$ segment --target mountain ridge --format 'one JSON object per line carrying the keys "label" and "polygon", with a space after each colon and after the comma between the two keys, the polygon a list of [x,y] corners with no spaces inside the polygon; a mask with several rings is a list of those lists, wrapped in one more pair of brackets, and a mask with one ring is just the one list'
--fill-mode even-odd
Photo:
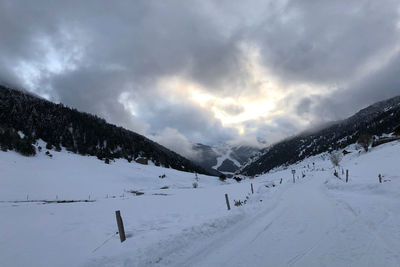
{"label": "mountain ridge", "polygon": [[252,176],[267,172],[276,167],[284,165],[292,164],[307,157],[315,155],[320,153],[344,148],[350,144],[356,143],[361,134],[369,134],[378,136],[391,133],[396,126],[400,124],[400,96],[396,96],[389,99],[377,102],[367,107],[360,110],[346,119],[334,122],[329,126],[317,131],[305,131],[297,135],[281,141],[264,149],[260,156],[245,164],[239,172],[244,175]]}
{"label": "mountain ridge", "polygon": [[39,138],[47,143],[46,148],[60,150],[62,146],[74,153],[96,156],[107,163],[114,158],[124,158],[130,161],[142,158],[153,161],[155,164],[179,170],[207,174],[208,172],[187,159],[151,140],[134,132],[109,123],[97,116],[67,107],[62,104],[56,104],[23,91],[17,90],[0,85],[0,146],[3,151],[14,150],[26,156],[32,156],[36,154],[36,149],[34,145]]}

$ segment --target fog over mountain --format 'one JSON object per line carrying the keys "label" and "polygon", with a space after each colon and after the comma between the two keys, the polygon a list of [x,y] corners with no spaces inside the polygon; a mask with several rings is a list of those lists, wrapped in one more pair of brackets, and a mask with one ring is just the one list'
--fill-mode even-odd
{"label": "fog over mountain", "polygon": [[187,157],[196,157],[197,153],[192,144],[215,145],[221,143],[251,143],[257,148],[259,137],[270,144],[320,124],[345,118],[370,104],[399,94],[398,74],[400,70],[400,17],[398,1],[263,1],[255,0],[238,2],[201,0],[183,1],[161,1],[143,0],[110,2],[106,1],[36,1],[0,0],[0,80],[2,84],[23,88],[40,96],[101,117],[112,123],[137,132]]}

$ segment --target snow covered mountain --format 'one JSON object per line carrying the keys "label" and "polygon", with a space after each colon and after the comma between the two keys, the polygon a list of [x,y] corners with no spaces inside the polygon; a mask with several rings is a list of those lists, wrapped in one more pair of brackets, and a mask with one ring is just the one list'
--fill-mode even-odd
{"label": "snow covered mountain", "polygon": [[241,166],[247,162],[251,158],[260,153],[260,149],[248,146],[232,146],[227,144],[223,144],[219,146],[210,146],[198,143],[193,146],[194,150],[198,152],[199,156],[197,159],[192,160],[210,173],[217,175],[222,173],[227,174],[232,174],[239,170]]}
{"label": "snow covered mountain", "polygon": [[[40,150],[47,150],[50,157],[52,150],[59,151],[63,148],[74,153],[93,156],[108,163],[115,159],[124,158],[129,162],[136,161],[146,164],[150,162],[159,165],[185,171],[203,173],[207,173],[204,169],[194,164],[189,160],[141,135],[117,126],[107,123],[104,119],[66,107],[61,104],[55,104],[27,93],[0,86],[0,146],[3,151],[14,150],[26,156],[33,156]],[[41,140],[45,141],[44,146],[34,146]]]}
{"label": "snow covered mountain", "polygon": [[245,175],[254,175],[266,172],[278,166],[292,164],[307,157],[328,151],[334,150],[345,147],[356,142],[362,134],[379,136],[393,132],[394,128],[400,124],[400,96],[398,96],[387,100],[379,102],[361,110],[347,119],[333,123],[322,129],[314,131],[308,131],[277,143],[265,149],[260,156],[254,159],[243,167],[240,172]]}

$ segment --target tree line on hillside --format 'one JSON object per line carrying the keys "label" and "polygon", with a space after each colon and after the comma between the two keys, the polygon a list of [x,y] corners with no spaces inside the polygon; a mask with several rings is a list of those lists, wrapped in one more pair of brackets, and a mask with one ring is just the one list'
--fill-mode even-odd
{"label": "tree line on hillside", "polygon": [[179,170],[202,173],[207,173],[205,171],[188,160],[139,134],[108,123],[103,119],[91,114],[80,112],[60,104],[56,104],[20,91],[0,86],[0,146],[3,151],[14,150],[26,156],[36,155],[35,144],[39,138],[47,143],[46,148],[59,150],[63,147],[74,153],[95,156],[102,160],[107,161],[118,158],[125,158],[129,162],[138,158],[146,158],[153,161],[157,165],[173,168]]}

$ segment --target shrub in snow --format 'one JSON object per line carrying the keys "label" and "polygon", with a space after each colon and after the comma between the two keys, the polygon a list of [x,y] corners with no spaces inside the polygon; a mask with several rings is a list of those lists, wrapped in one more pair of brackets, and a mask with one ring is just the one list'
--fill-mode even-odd
{"label": "shrub in snow", "polygon": [[237,177],[232,178],[238,182],[241,182],[242,178],[238,177]]}
{"label": "shrub in snow", "polygon": [[342,158],[342,154],[338,152],[331,152],[329,156],[329,158],[333,165],[335,167],[339,166],[339,164]]}
{"label": "shrub in snow", "polygon": [[247,203],[248,198],[249,200],[248,195],[244,201],[240,200],[234,200],[234,205],[237,206],[241,206]]}
{"label": "shrub in snow", "polygon": [[363,147],[366,152],[368,152],[368,149],[373,140],[373,138],[371,134],[361,134],[357,142],[357,143]]}
{"label": "shrub in snow", "polygon": [[159,178],[162,179],[166,177],[166,175],[164,174],[162,175],[160,175]]}
{"label": "shrub in snow", "polygon": [[226,179],[227,178],[226,175],[222,174],[219,176],[219,180],[224,182]]}
{"label": "shrub in snow", "polygon": [[193,188],[197,188],[198,186],[198,184],[199,183],[195,182],[192,184]]}
{"label": "shrub in snow", "polygon": [[240,200],[236,201],[238,200],[234,200],[234,205],[236,206],[240,206],[244,203]]}
{"label": "shrub in snow", "polygon": [[31,142],[26,139],[21,139],[20,141],[15,144],[15,150],[21,154],[25,156],[32,156],[36,154],[36,151],[34,147],[31,143]]}

